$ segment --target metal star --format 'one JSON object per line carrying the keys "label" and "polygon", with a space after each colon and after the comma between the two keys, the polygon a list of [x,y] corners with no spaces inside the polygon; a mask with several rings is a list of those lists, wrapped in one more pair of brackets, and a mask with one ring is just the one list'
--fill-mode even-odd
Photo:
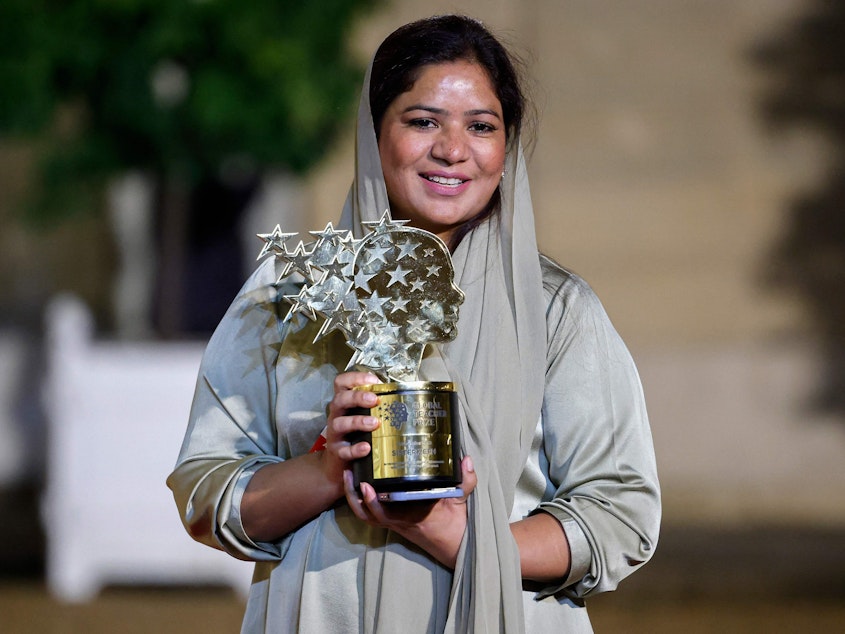
{"label": "metal star", "polygon": [[322,314],[335,308],[343,297],[350,291],[351,287],[350,283],[342,279],[334,277],[325,276],[321,282],[303,288],[307,298],[307,302],[312,310]]}
{"label": "metal star", "polygon": [[397,261],[405,258],[406,257],[413,257],[416,250],[419,245],[419,243],[409,239],[395,245],[399,248],[399,252],[396,257]]}
{"label": "metal star", "polygon": [[373,315],[377,315],[384,318],[384,314],[383,310],[385,303],[389,301],[389,298],[380,297],[377,290],[368,297],[359,299],[360,303],[365,307],[367,314]]}
{"label": "metal star", "polygon": [[346,237],[341,239],[341,244],[342,252],[347,252],[352,254],[353,258],[359,244],[360,244],[361,240],[355,239],[351,231],[349,231]]}
{"label": "metal star", "polygon": [[421,318],[416,316],[408,320],[408,333],[416,331],[423,333],[427,332],[427,320]]}
{"label": "metal star", "polygon": [[394,297],[391,300],[391,314],[397,312],[402,311],[407,313],[407,305],[410,300],[402,298]]}
{"label": "metal star", "polygon": [[326,276],[329,276],[343,279],[348,277],[347,271],[350,267],[350,263],[341,262],[338,255],[336,255],[331,263],[320,265],[319,266]]}
{"label": "metal star", "polygon": [[437,276],[442,266],[438,265],[431,265],[427,267],[427,276]]}
{"label": "metal star", "polygon": [[398,283],[404,286],[409,285],[405,278],[407,277],[411,270],[402,269],[401,265],[397,265],[395,269],[389,270],[387,271],[390,279],[387,285],[389,287],[396,283]]}
{"label": "metal star", "polygon": [[385,256],[392,248],[391,246],[385,246],[380,244],[376,244],[371,247],[368,246],[367,252],[369,256],[367,263],[368,264],[379,261],[387,263],[387,260]]}
{"label": "metal star", "polygon": [[391,353],[397,348],[397,342],[400,337],[400,327],[396,325],[390,324],[390,322],[380,325],[379,337],[384,340],[385,345],[389,346]]}
{"label": "metal star", "polygon": [[320,339],[335,329],[339,330],[345,334],[349,339],[354,333],[356,321],[360,314],[360,308],[356,296],[353,292],[349,292],[340,300],[333,310],[327,312],[328,316],[325,322],[323,323],[314,340],[315,344]]}
{"label": "metal star", "polygon": [[292,268],[295,269],[307,278],[311,279],[312,272],[311,259],[312,251],[307,248],[301,240],[300,240],[294,251],[286,254],[286,258],[289,263],[282,275],[284,276],[289,275]]}
{"label": "metal star", "polygon": [[336,258],[343,247],[345,238],[349,232],[344,230],[340,231],[335,230],[330,222],[323,231],[310,231],[309,233],[318,237],[312,250],[311,264],[315,266],[322,267],[330,263]]}
{"label": "metal star", "polygon": [[377,221],[364,221],[362,224],[370,229],[375,234],[380,234],[389,232],[390,230],[397,229],[411,221],[407,220],[392,220],[390,216],[389,210],[386,209],[381,218]]}
{"label": "metal star", "polygon": [[285,253],[285,242],[291,238],[297,235],[297,233],[283,233],[279,224],[277,224],[271,233],[261,234],[257,234],[257,237],[265,242],[257,258],[258,261],[271,253],[280,255]]}
{"label": "metal star", "polygon": [[283,320],[288,322],[295,314],[300,313],[304,314],[312,320],[316,320],[316,316],[315,312],[308,303],[308,286],[303,286],[298,295],[285,295],[283,298],[293,305]]}
{"label": "metal star", "polygon": [[347,230],[334,230],[333,223],[329,222],[323,231],[309,231],[310,234],[328,242],[334,244],[340,244],[350,232]]}
{"label": "metal star", "polygon": [[359,288],[368,293],[372,292],[367,282],[375,276],[374,274],[366,274],[363,269],[359,269],[355,274],[354,279],[354,284],[356,288]]}

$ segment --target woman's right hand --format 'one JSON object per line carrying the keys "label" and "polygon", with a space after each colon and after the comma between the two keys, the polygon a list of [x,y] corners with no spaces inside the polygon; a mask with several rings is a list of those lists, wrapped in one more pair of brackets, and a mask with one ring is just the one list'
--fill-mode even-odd
{"label": "woman's right hand", "polygon": [[303,454],[287,460],[265,465],[255,472],[245,490],[241,503],[241,519],[246,534],[257,541],[274,541],[326,510],[344,496],[343,473],[350,468],[350,461],[368,454],[370,450],[369,442],[352,443],[348,437],[348,433],[373,431],[379,423],[369,416],[348,413],[349,409],[357,407],[369,408],[378,402],[377,396],[371,392],[354,390],[354,386],[378,383],[378,378],[371,373],[349,372],[337,376],[334,383],[335,394],[329,406],[325,450]]}
{"label": "woman's right hand", "polygon": [[366,372],[346,372],[338,375],[334,381],[334,396],[329,405],[325,449],[323,453],[323,468],[327,478],[342,487],[344,470],[348,469],[351,461],[366,456],[372,450],[368,442],[353,442],[348,435],[355,432],[371,432],[378,427],[379,421],[373,416],[350,413],[353,408],[371,408],[378,404],[378,396],[372,392],[353,389],[358,386],[381,383],[374,374]]}

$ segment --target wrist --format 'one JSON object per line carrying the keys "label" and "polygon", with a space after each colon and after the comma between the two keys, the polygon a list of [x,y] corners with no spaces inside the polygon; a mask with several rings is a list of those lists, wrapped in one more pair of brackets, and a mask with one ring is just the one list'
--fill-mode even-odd
{"label": "wrist", "polygon": [[394,530],[405,538],[421,548],[442,565],[451,569],[455,567],[459,550],[464,537],[467,521],[466,508],[464,504],[449,503],[445,501],[440,503],[449,509],[449,513],[439,514],[432,512],[431,516],[437,515],[436,521],[424,521],[400,527]]}
{"label": "wrist", "polygon": [[317,485],[322,493],[335,501],[345,495],[343,484],[343,468],[338,468],[337,461],[332,458],[326,450],[317,452],[308,455],[315,457],[319,474],[317,481]]}

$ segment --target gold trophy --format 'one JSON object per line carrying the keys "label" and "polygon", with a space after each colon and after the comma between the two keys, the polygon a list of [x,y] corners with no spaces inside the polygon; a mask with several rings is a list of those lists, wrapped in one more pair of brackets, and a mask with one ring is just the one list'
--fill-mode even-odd
{"label": "gold trophy", "polygon": [[371,232],[362,239],[356,241],[348,230],[336,231],[330,222],[322,232],[309,232],[318,239],[307,246],[300,241],[292,252],[284,244],[296,235],[283,233],[278,225],[271,234],[258,234],[265,244],[258,258],[272,253],[285,263],[280,280],[297,271],[306,280],[298,295],[285,297],[292,305],[286,320],[299,312],[316,321],[318,314],[325,319],[314,341],[334,330],[341,331],[354,352],[346,369],[358,368],[372,371],[385,382],[356,388],[377,393],[380,402],[370,410],[356,408],[355,413],[373,414],[381,421],[375,432],[355,434],[350,440],[370,442],[371,453],[352,464],[356,487],[363,481],[371,484],[382,502],[461,497],[460,443],[457,394],[453,383],[418,381],[418,371],[426,344],[454,340],[459,306],[465,297],[453,281],[454,273],[448,248],[435,234],[405,225],[407,221],[391,221],[387,211],[378,222],[364,222]]}

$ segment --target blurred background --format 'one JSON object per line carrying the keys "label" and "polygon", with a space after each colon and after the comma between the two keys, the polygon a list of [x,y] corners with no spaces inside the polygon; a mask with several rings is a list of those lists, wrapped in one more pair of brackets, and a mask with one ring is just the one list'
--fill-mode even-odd
{"label": "blurred background", "polygon": [[591,282],[638,363],[647,397],[665,498],[664,529],[655,559],[611,594],[589,602],[597,632],[839,632],[845,623],[845,4],[818,0],[481,0],[416,2],[392,0],[126,2],[5,0],[0,7],[0,578],[0,632],[238,631],[249,566],[193,543],[181,528],[164,479],[176,461],[203,343],[253,266],[261,231],[318,229],[337,218],[351,179],[354,115],[363,70],[376,45],[396,26],[428,14],[459,11],[480,18],[524,58],[539,116],[529,170],[541,249]]}

